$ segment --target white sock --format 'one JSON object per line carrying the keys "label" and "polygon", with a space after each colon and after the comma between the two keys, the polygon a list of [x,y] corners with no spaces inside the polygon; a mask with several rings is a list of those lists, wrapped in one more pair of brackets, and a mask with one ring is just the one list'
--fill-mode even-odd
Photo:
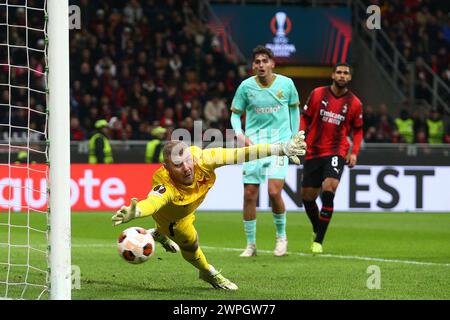
{"label": "white sock", "polygon": [[210,264],[209,273],[210,275],[214,275],[218,273],[218,271],[211,265]]}

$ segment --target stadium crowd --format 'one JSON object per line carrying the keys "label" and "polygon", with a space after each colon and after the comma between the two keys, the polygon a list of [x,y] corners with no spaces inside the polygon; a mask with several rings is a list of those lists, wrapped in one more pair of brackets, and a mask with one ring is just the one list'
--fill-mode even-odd
{"label": "stadium crowd", "polygon": [[416,95],[418,99],[423,99],[430,102],[431,98],[427,90],[424,90],[425,83],[430,83],[430,74],[424,69],[424,61],[428,64],[434,72],[440,76],[446,84],[450,86],[450,4],[448,1],[430,0],[380,0],[373,1],[373,3],[381,5],[382,13],[382,27],[387,33],[389,37],[407,60],[415,63],[415,70],[420,80],[416,87]]}
{"label": "stadium crowd", "polygon": [[71,60],[71,127],[73,140],[85,140],[96,119],[103,118],[109,121],[112,132],[111,139],[132,139],[149,140],[152,127],[159,126],[166,127],[168,137],[174,128],[185,128],[192,132],[194,120],[203,120],[203,129],[217,128],[223,131],[230,126],[229,104],[240,81],[239,66],[233,58],[225,55],[221,52],[216,38],[199,18],[195,1],[184,1],[132,0],[127,2],[119,1],[94,1],[80,0],[79,4],[83,13],[82,29],[71,33]]}
{"label": "stadium crowd", "polygon": [[[242,78],[246,76],[245,70],[229,57],[222,53],[214,36],[200,19],[196,11],[198,7],[191,2],[174,1],[134,0],[125,5],[119,2],[90,2],[82,0],[80,4],[82,11],[93,14],[84,16],[83,25],[89,26],[72,34],[71,48],[75,61],[72,65],[72,140],[84,140],[95,119],[104,118],[110,122],[113,139],[134,139],[147,140],[151,138],[151,130],[156,126],[167,127],[167,138],[174,128],[186,128],[192,132],[194,120],[203,120],[203,128],[217,128],[223,130],[230,127],[229,107],[234,93]],[[400,121],[389,116],[387,105],[381,105],[376,113],[370,105],[365,108],[365,142],[422,142],[437,141],[448,142],[447,130],[438,129],[439,138],[433,138],[431,118],[439,115],[428,116],[429,111],[418,109],[406,118],[413,120],[399,128]],[[405,137],[404,130],[413,131]]]}
{"label": "stadium crowd", "polygon": [[[70,31],[71,71],[71,140],[88,140],[97,120],[106,119],[110,125],[111,139],[122,140],[150,140],[152,130],[159,126],[166,128],[166,137],[170,137],[173,129],[183,127],[192,133],[194,120],[202,120],[203,129],[217,128],[223,131],[231,127],[229,106],[238,85],[249,74],[246,66],[239,63],[235,57],[224,54],[216,37],[201,19],[199,3],[195,1],[164,0],[97,1],[75,0],[70,2],[81,8],[82,29]],[[8,51],[6,46],[0,46],[1,71],[0,76],[0,133],[4,139],[8,135],[7,124],[12,124],[12,134],[27,135],[29,125],[36,140],[44,138],[46,112],[45,107],[44,55],[29,54],[29,64],[32,69],[29,79],[25,68],[12,67],[8,77],[7,62],[17,66],[27,66],[27,49],[19,47],[27,45],[42,50],[45,46],[41,32],[29,32],[27,44],[22,28],[10,27],[9,43],[17,46]],[[410,0],[405,2],[396,0],[382,3],[384,22],[390,27],[387,31],[405,55],[420,64],[421,59],[427,62],[450,84],[450,18],[441,6],[435,6],[432,0]],[[367,105],[365,109],[364,138],[366,142],[449,142],[449,128],[433,123],[441,121],[442,114],[427,110],[407,108],[411,114],[404,113],[402,121],[395,119],[387,111],[389,107],[384,105],[374,107]],[[15,17],[17,25],[25,25],[25,10],[19,7],[12,7],[8,13],[10,17]],[[41,16],[28,16],[28,25],[37,29],[43,28]],[[0,43],[6,43],[5,32],[0,32]],[[6,21],[6,12],[0,12],[0,21]],[[31,110],[29,120],[25,106],[30,106]],[[435,131],[439,131],[439,137],[435,138]],[[31,86],[35,91],[25,89]]]}
{"label": "stadium crowd", "polygon": [[376,109],[370,105],[364,106],[364,112],[363,116],[364,120],[363,128],[364,134],[364,141],[367,143],[428,143],[433,144],[450,143],[450,129],[443,120],[441,112],[437,110],[429,110],[425,108],[416,108],[411,113],[407,107],[401,109],[397,117],[392,117],[388,112],[388,105],[382,104]]}

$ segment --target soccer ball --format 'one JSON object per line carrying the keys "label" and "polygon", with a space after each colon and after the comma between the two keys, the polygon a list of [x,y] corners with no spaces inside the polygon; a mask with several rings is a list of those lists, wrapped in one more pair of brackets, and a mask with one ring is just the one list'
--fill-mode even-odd
{"label": "soccer ball", "polygon": [[146,261],[154,254],[155,244],[154,240],[150,232],[144,228],[138,227],[130,227],[122,232],[117,240],[118,250],[119,255],[128,262],[133,264],[137,264],[142,263]]}

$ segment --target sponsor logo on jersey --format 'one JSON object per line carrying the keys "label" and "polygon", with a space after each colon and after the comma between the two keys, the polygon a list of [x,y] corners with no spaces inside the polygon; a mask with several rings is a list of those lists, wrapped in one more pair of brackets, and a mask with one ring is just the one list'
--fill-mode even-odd
{"label": "sponsor logo on jersey", "polygon": [[277,105],[279,106],[265,107],[254,107],[254,109],[255,113],[260,114],[269,114],[278,112],[281,108],[281,106]]}
{"label": "sponsor logo on jersey", "polygon": [[323,105],[326,107],[328,106],[328,101],[326,100],[322,100],[321,103]]}
{"label": "sponsor logo on jersey", "polygon": [[340,114],[337,114],[333,112],[324,110],[325,109],[321,109],[320,112],[320,116],[322,117],[322,121],[333,124],[338,125],[340,125],[342,121],[346,120],[345,119],[345,116]]}

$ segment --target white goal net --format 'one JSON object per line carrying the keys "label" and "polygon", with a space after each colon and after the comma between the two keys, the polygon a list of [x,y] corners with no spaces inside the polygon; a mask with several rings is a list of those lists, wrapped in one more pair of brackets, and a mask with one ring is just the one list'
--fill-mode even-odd
{"label": "white goal net", "polygon": [[52,249],[50,240],[51,236],[50,193],[50,156],[51,140],[49,136],[49,102],[49,63],[48,4],[53,0],[0,0],[0,298],[13,299],[51,299],[52,273],[50,258]]}

